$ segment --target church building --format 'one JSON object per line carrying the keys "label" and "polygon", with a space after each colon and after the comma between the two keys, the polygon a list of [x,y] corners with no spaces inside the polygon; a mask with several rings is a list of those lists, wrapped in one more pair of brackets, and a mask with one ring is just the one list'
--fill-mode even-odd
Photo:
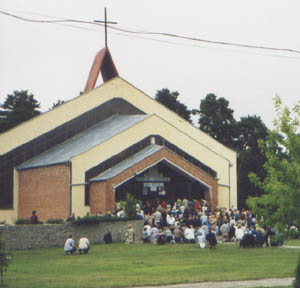
{"label": "church building", "polygon": [[[212,207],[229,207],[237,205],[236,153],[211,137],[160,103],[120,77],[111,56],[109,49],[105,47],[96,56],[83,94],[6,132],[0,135],[0,221],[11,223],[18,218],[29,218],[32,210],[36,210],[41,222],[51,218],[66,218],[73,213],[77,216],[95,215],[100,211],[104,213],[115,210],[115,203],[125,199],[127,192],[142,201],[157,199],[166,199],[172,202],[178,198],[206,199]],[[103,84],[94,88],[100,71],[103,79]]]}

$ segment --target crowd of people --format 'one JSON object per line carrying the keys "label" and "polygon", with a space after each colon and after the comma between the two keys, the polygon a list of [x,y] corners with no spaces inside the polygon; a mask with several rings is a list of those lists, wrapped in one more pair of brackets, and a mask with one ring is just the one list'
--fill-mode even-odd
{"label": "crowd of people", "polygon": [[[145,243],[155,243],[160,245],[167,243],[197,243],[200,248],[205,248],[207,242],[211,249],[215,249],[217,242],[235,242],[244,247],[249,246],[270,246],[270,238],[273,233],[270,227],[263,227],[259,225],[259,222],[250,210],[238,210],[235,206],[228,210],[225,208],[218,208],[212,209],[207,201],[203,199],[196,200],[184,198],[172,202],[164,201],[155,201],[142,203],[138,203],[136,207],[138,217],[144,220],[144,228],[141,240]],[[120,203],[116,203],[116,215],[123,216],[123,210]]]}

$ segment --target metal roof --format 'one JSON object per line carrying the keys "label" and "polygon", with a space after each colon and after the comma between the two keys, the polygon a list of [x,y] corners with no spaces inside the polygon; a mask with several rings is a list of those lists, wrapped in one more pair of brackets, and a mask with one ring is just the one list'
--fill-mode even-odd
{"label": "metal roof", "polygon": [[126,130],[131,127],[149,117],[149,115],[123,115],[115,114],[103,121],[82,132],[60,144],[59,144],[45,152],[21,164],[18,168],[20,170],[66,163],[71,160],[71,158],[84,152],[104,142],[119,133]]}
{"label": "metal roof", "polygon": [[88,180],[91,182],[104,181],[113,177],[121,173],[127,169],[155,153],[164,148],[164,146],[160,146],[158,145],[152,144],[130,157],[122,161],[116,165],[109,169],[103,172],[97,176]]}

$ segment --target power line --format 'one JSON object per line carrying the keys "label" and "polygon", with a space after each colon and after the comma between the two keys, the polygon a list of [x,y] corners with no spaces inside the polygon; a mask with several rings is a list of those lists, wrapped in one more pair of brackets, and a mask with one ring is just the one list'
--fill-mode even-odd
{"label": "power line", "polygon": [[[280,52],[285,52],[296,53],[300,54],[300,51],[298,50],[287,48],[282,48],[263,46],[254,45],[237,43],[221,41],[210,40],[192,37],[170,33],[160,32],[139,31],[135,31],[128,29],[120,28],[107,25],[110,29],[116,30],[122,32],[133,34],[148,35],[154,35],[159,36],[170,37],[174,38],[194,41],[225,46],[231,46],[235,47],[244,48],[256,49],[273,51]],[[97,23],[89,21],[78,20],[72,19],[67,19],[45,20],[39,20],[22,17],[17,15],[6,12],[7,11],[0,10],[0,14],[8,16],[21,20],[28,22],[39,23],[50,23],[55,24],[72,23],[76,23],[92,25],[105,26],[101,23]],[[73,26],[80,29],[84,29],[83,27]],[[51,17],[50,15],[46,17]]]}

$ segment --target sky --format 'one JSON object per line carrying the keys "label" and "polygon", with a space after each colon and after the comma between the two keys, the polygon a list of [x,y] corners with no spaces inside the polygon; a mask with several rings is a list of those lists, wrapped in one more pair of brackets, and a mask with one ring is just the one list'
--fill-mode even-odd
{"label": "sky", "polygon": [[[198,109],[201,101],[210,92],[229,101],[229,107],[234,110],[234,116],[236,120],[249,115],[259,115],[268,128],[272,128],[272,122],[275,117],[273,97],[279,94],[285,106],[292,108],[300,99],[300,53],[245,48],[214,44],[171,37],[128,33],[122,32],[108,28],[108,45],[120,76],[153,98],[158,90],[165,88],[180,93],[179,100],[191,109]],[[215,41],[300,50],[300,0],[294,0],[191,0],[187,1],[167,0],[109,0],[0,0],[0,10],[29,19],[41,20],[71,19],[91,22],[104,19],[104,7],[107,7],[108,21],[118,22],[110,26],[135,31],[161,32]],[[27,90],[34,95],[41,105],[41,110],[46,111],[58,100],[66,101],[78,96],[84,88],[96,53],[104,47],[104,28],[100,25],[71,23],[33,23],[0,14],[0,104],[4,102],[7,95],[16,90]],[[102,80],[100,75],[97,85],[102,85]]]}

